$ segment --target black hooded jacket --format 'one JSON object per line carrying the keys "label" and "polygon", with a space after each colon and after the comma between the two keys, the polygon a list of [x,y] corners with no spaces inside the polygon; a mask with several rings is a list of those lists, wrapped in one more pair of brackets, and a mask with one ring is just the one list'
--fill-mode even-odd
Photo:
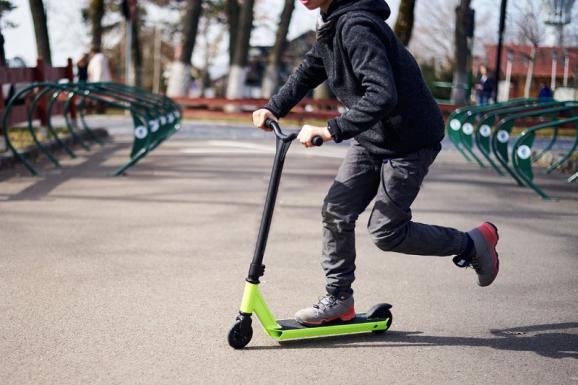
{"label": "black hooded jacket", "polygon": [[336,143],[353,137],[373,155],[390,157],[407,154],[425,147],[438,145],[444,135],[444,124],[441,112],[425,83],[416,61],[385,22],[391,11],[383,0],[334,0],[318,30],[318,38],[314,46],[306,55],[304,60],[280,90],[265,107],[278,117],[284,117],[311,90],[326,80],[331,90],[348,110],[341,116],[328,122],[329,129]]}

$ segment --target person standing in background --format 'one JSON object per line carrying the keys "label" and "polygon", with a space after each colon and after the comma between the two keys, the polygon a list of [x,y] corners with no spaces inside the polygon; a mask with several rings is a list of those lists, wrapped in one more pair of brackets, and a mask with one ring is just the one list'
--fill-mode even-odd
{"label": "person standing in background", "polygon": [[90,59],[87,70],[88,72],[88,82],[107,82],[111,81],[111,77],[109,65],[108,60],[104,54],[100,50],[96,48],[92,48],[90,54]]}
{"label": "person standing in background", "polygon": [[78,82],[84,82],[88,81],[88,69],[89,61],[90,57],[88,53],[86,53],[82,55],[82,57],[78,60],[77,65],[77,70]]}
{"label": "person standing in background", "polygon": [[548,101],[552,100],[554,96],[552,90],[547,83],[542,83],[542,85],[539,92],[538,97],[540,101]]}
{"label": "person standing in background", "polygon": [[494,91],[493,82],[488,76],[487,72],[487,68],[482,64],[479,69],[478,81],[475,87],[477,98],[477,105],[488,105]]}
{"label": "person standing in background", "polygon": [[[88,82],[111,82],[111,77],[108,59],[106,57],[99,49],[92,47],[90,54],[90,60],[88,64],[87,70],[88,74]],[[106,113],[106,108],[104,103],[100,101],[96,101],[96,111],[101,114]]]}

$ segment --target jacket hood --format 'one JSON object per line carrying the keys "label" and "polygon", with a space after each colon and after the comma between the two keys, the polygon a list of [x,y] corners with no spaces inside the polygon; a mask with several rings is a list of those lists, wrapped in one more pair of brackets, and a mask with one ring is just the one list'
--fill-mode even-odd
{"label": "jacket hood", "polygon": [[322,14],[323,21],[328,21],[337,20],[342,15],[350,11],[362,11],[371,12],[377,14],[381,19],[386,20],[391,14],[390,8],[384,0],[334,0],[326,14]]}

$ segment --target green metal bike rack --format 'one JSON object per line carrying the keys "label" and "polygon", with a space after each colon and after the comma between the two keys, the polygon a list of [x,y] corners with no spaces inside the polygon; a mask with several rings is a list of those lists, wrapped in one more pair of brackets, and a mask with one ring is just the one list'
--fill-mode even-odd
{"label": "green metal bike rack", "polygon": [[[17,100],[32,92],[36,89],[56,86],[51,83],[33,83],[17,91],[5,106],[2,119],[2,123],[6,145],[7,145],[14,155],[27,169],[34,176],[38,175],[38,173],[35,169],[17,150],[10,139],[9,132],[8,118],[15,102]],[[45,153],[47,153],[47,149],[39,143],[31,124],[29,124],[28,128],[38,148]],[[29,120],[30,118],[30,108],[28,112]],[[52,160],[52,156],[48,158]]]}
{"label": "green metal bike rack", "polygon": [[[52,123],[52,111],[54,106],[60,95],[65,90],[61,89],[56,89],[53,93],[48,104],[47,111],[47,128],[51,135],[53,139],[57,141],[61,148],[73,159],[77,157],[73,150],[63,141],[59,138],[58,133],[54,129]],[[67,127],[67,131],[71,128]]]}
{"label": "green metal bike rack", "polygon": [[[55,167],[61,168],[60,163],[38,139],[36,132],[33,126],[34,114],[38,106],[40,100],[45,96],[52,92],[47,109],[47,130],[50,135],[65,151],[72,158],[77,157],[74,153],[59,137],[52,125],[51,115],[52,109],[60,94],[66,91],[70,86],[69,82],[60,84],[54,83],[34,83],[29,86],[21,89],[7,105],[4,113],[7,118],[13,105],[13,101],[39,89],[30,104],[27,110],[28,122],[27,128],[37,148],[53,163]],[[13,146],[8,135],[9,127],[5,132],[7,143],[9,147],[18,159],[23,162],[26,167],[33,175],[37,175],[37,173],[30,164],[23,159]],[[80,142],[82,142],[73,129],[70,119],[66,118],[65,120],[68,131],[71,135]]]}
{"label": "green metal bike rack", "polygon": [[[45,146],[39,141],[37,136],[36,131],[33,126],[34,113],[40,100],[52,90],[51,88],[45,88],[38,92],[31,102],[27,110],[27,128],[35,144],[38,148],[53,164],[56,168],[61,168],[61,164],[59,162]],[[50,134],[54,136],[54,130],[49,130]],[[48,119],[50,118],[48,115]]]}
{"label": "green metal bike rack", "polygon": [[[463,143],[462,136],[463,126],[467,123],[467,119],[474,114],[476,114],[487,111],[491,111],[497,108],[502,108],[505,106],[519,104],[533,99],[515,99],[510,101],[491,105],[477,106],[467,106],[459,108],[450,115],[447,121],[446,131],[450,140],[455,147],[467,161],[471,162],[476,160],[475,154],[473,155],[466,149],[466,145]],[[469,123],[465,128],[467,132],[472,128]],[[476,162],[480,163],[479,158]]]}
{"label": "green metal bike rack", "polygon": [[[485,106],[473,106],[463,107],[450,114],[446,129],[450,140],[466,160],[475,162],[482,167],[486,166],[475,153],[474,148],[478,149],[483,157],[498,174],[504,175],[500,166],[512,176],[520,186],[526,186],[530,187],[546,200],[550,197],[533,183],[532,163],[538,160],[557,143],[560,128],[571,123],[575,124],[578,133],[578,122],[574,121],[578,107],[578,102],[540,101],[535,99],[517,99],[509,102]],[[537,118],[542,120],[539,124],[526,129],[515,143],[512,152],[513,167],[509,167],[509,144],[512,130],[517,120],[529,118]],[[540,151],[532,151],[531,147],[534,141],[534,131],[552,129],[552,135],[545,147],[541,147]],[[578,146],[578,134],[571,148],[546,169],[546,173],[550,173],[569,159]],[[578,173],[568,179],[569,184],[578,181]]]}
{"label": "green metal bike rack", "polygon": [[486,113],[506,110],[516,106],[525,106],[535,104],[536,100],[517,99],[516,100],[503,103],[486,106],[481,106],[466,113],[463,119],[461,130],[458,130],[459,140],[464,149],[468,154],[480,167],[485,168],[486,166],[474,151],[474,146],[473,139],[475,127],[481,116]]}
{"label": "green metal bike rack", "polygon": [[79,126],[77,120],[72,118],[71,109],[76,97],[81,101],[77,106],[79,111],[81,128],[87,133],[86,137],[101,145],[102,143],[89,127],[86,121],[84,111],[87,100],[91,100],[129,111],[134,124],[134,138],[129,161],[113,174],[120,175],[177,131],[180,127],[180,120],[182,115],[180,107],[169,98],[161,95],[156,95],[140,88],[126,86],[114,83],[51,83],[43,82],[30,84],[17,92],[7,103],[3,113],[2,121],[5,128],[4,133],[7,145],[14,155],[27,169],[33,175],[38,175],[36,169],[19,153],[10,140],[7,122],[15,100],[34,92],[35,94],[28,110],[28,129],[35,144],[56,167],[60,167],[60,163],[38,139],[32,123],[35,111],[41,99],[46,96],[50,97],[47,109],[48,115],[47,129],[51,136],[66,152],[70,157],[76,157],[75,153],[59,138],[52,125],[51,117],[54,105],[62,94],[66,94],[63,114],[67,130],[70,136],[88,151],[89,146],[78,133]]}
{"label": "green metal bike rack", "polygon": [[[148,93],[146,101],[149,104],[145,119],[133,114],[134,129],[134,139],[129,162],[124,165],[115,172],[114,175],[122,175],[127,169],[135,164],[179,129],[181,116],[180,107],[170,99],[165,97],[152,97]],[[111,87],[116,92],[124,95],[125,99],[135,96],[127,92],[127,87],[115,84]],[[136,90],[142,93],[145,90]],[[110,84],[105,84],[105,86],[110,86]],[[149,112],[154,111],[154,113]]]}
{"label": "green metal bike rack", "polygon": [[[568,105],[563,104],[558,107],[547,108],[542,110],[532,110],[509,116],[498,122],[490,137],[490,146],[492,153],[496,159],[503,168],[520,186],[525,186],[524,182],[520,179],[518,174],[509,165],[509,145],[511,137],[511,133],[515,125],[518,120],[536,116],[545,117],[551,116],[549,122],[556,123],[558,114],[576,111],[577,106],[573,103]],[[550,148],[557,137],[557,130],[556,129],[550,144],[545,148]],[[557,126],[553,124],[553,129]]]}
{"label": "green metal bike rack", "polygon": [[[147,151],[132,151],[138,153],[139,160],[149,150],[159,145],[161,140],[166,139],[179,123],[180,113],[175,103],[164,97],[143,97],[143,90],[135,90],[129,98],[130,88],[123,87],[123,93],[119,93],[120,87],[112,85],[108,90],[105,86],[86,83],[73,84],[67,83],[58,84],[48,83],[33,83],[19,91],[7,104],[3,114],[4,133],[7,145],[16,157],[27,169],[33,175],[38,175],[36,169],[19,153],[10,140],[7,121],[15,100],[36,90],[40,90],[34,99],[28,112],[29,118],[29,130],[36,145],[50,160],[55,166],[60,167],[59,163],[38,139],[35,134],[31,121],[39,101],[43,96],[53,91],[48,108],[51,113],[53,106],[61,93],[68,92],[65,104],[65,120],[69,133],[73,136],[78,137],[74,129],[76,125],[70,118],[70,109],[74,96],[78,95],[83,98],[90,99],[108,104],[115,107],[129,110],[134,118],[139,124],[155,120],[155,109],[157,116],[162,117],[160,110],[170,112],[170,117],[165,123],[166,115],[163,121],[166,126],[170,121],[173,125],[158,139],[153,142],[148,137],[142,144]],[[67,148],[53,129],[49,115],[48,130],[63,148]],[[135,159],[130,159],[129,166],[136,163]],[[70,156],[75,156],[71,149],[67,152]],[[139,131],[135,127],[135,132]]]}
{"label": "green metal bike rack", "polygon": [[490,155],[491,153],[491,147],[490,140],[496,123],[502,119],[513,114],[530,111],[536,108],[541,108],[549,106],[561,105],[561,102],[550,102],[548,103],[540,103],[493,110],[485,113],[480,116],[477,124],[474,128],[474,132],[473,137],[476,147],[486,160],[497,173],[499,175],[505,175]]}
{"label": "green metal bike rack", "polygon": [[[63,115],[65,119],[67,126],[74,128],[74,133],[78,128],[78,119],[72,119],[71,108],[77,96],[75,92],[68,92],[67,98],[64,104],[64,110]],[[83,125],[82,126],[82,130],[87,133],[87,138],[89,138],[94,142],[103,147],[103,143],[93,131],[89,128]],[[78,137],[80,144],[84,142],[81,136]],[[90,147],[88,144],[85,146]],[[85,149],[87,147],[83,146]],[[75,106],[78,107],[78,105]],[[76,109],[79,110],[79,108]]]}
{"label": "green metal bike rack", "polygon": [[573,117],[552,122],[548,122],[536,125],[528,128],[522,132],[515,142],[512,148],[512,161],[517,174],[524,184],[532,189],[544,199],[549,200],[553,199],[533,182],[534,176],[532,169],[532,146],[534,142],[536,132],[545,129],[550,129],[554,126],[574,125],[576,134],[574,142],[567,155],[569,157],[575,151],[578,146],[578,117]]}
{"label": "green metal bike rack", "polygon": [[466,106],[455,110],[455,111],[450,114],[447,121],[446,130],[448,137],[454,146],[467,161],[471,162],[472,160],[464,150],[462,147],[460,134],[459,133],[462,127],[463,121],[465,117],[467,112],[478,107],[476,106]]}
{"label": "green metal bike rack", "polygon": [[[159,132],[160,125],[156,124],[157,120],[161,115],[160,109],[166,109],[167,103],[164,98],[148,98],[139,97],[144,93],[140,90],[136,89],[109,83],[89,83],[89,88],[83,93],[87,97],[96,93],[111,97],[126,104],[121,107],[130,111],[133,119],[134,127],[134,139],[129,161],[124,165],[114,172],[115,176],[122,175],[127,169],[135,164],[169,136],[165,134],[161,136]],[[173,121],[177,119],[173,116]],[[180,114],[176,115],[180,118]]]}

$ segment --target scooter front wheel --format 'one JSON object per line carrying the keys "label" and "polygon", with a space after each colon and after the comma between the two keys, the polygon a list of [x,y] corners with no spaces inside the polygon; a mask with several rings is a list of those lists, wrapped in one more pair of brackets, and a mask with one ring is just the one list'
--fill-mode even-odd
{"label": "scooter front wheel", "polygon": [[237,320],[234,324],[230,330],[228,334],[228,342],[231,347],[235,349],[241,349],[245,347],[250,341],[252,337],[253,331],[251,325],[243,325],[243,320]]}

